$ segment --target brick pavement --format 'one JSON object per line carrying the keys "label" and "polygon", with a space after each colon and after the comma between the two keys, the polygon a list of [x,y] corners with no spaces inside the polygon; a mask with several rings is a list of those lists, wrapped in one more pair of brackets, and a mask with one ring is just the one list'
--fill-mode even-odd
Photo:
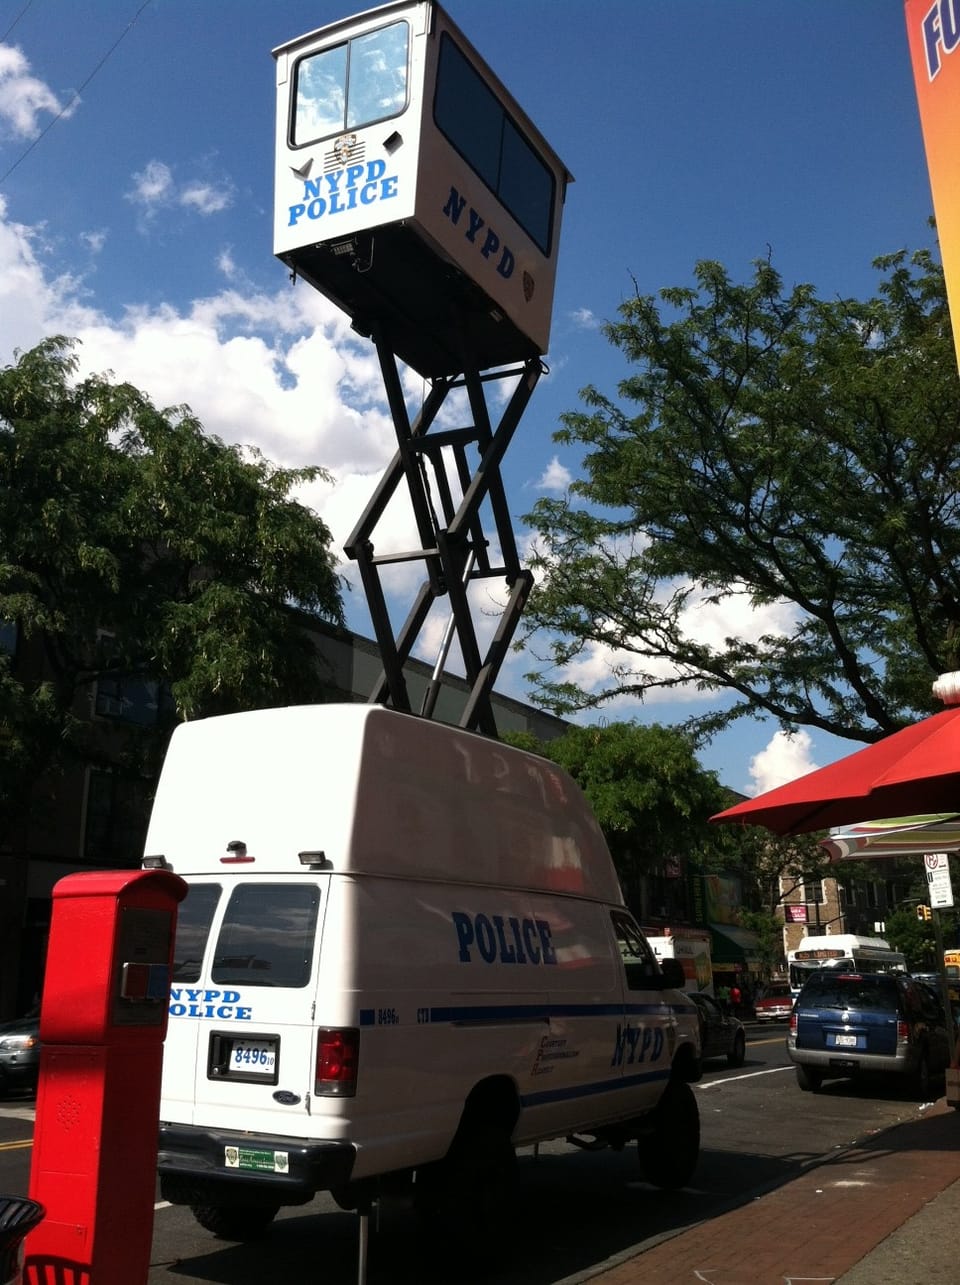
{"label": "brick pavement", "polygon": [[[916,1120],[900,1124],[806,1172],[799,1177],[737,1209],[693,1227],[593,1277],[590,1285],[792,1285],[836,1282],[960,1178],[960,1114],[941,1099]],[[949,1255],[948,1275],[937,1274],[924,1259],[925,1242],[918,1247],[917,1273],[912,1279],[901,1275],[902,1267],[888,1277],[872,1257],[871,1280],[891,1279],[902,1285],[931,1281],[960,1282],[960,1256],[953,1224],[936,1252]]]}

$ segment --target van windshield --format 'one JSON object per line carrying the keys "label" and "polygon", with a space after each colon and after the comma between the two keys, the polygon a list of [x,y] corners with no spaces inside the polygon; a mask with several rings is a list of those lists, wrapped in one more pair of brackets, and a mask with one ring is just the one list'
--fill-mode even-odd
{"label": "van windshield", "polygon": [[311,884],[267,884],[255,882],[239,885],[232,893],[217,940],[211,977],[215,983],[296,988],[307,986],[310,977],[320,898],[318,886]]}

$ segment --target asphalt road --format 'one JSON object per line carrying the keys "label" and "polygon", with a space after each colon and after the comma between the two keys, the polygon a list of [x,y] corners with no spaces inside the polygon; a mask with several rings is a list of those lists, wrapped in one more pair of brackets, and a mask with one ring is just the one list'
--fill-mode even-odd
{"label": "asphalt road", "polygon": [[[748,1026],[747,1063],[734,1071],[722,1061],[711,1063],[696,1090],[701,1113],[703,1150],[693,1185],[679,1193],[664,1193],[640,1181],[634,1149],[590,1153],[559,1143],[522,1151],[515,1213],[502,1245],[445,1244],[442,1227],[426,1231],[404,1202],[382,1201],[369,1221],[367,1285],[459,1285],[472,1279],[504,1285],[573,1285],[626,1256],[648,1248],[680,1229],[710,1218],[798,1175],[804,1168],[892,1124],[916,1117],[920,1109],[907,1093],[887,1084],[854,1087],[844,1082],[831,1082],[815,1098],[799,1091],[784,1049],[785,1026]],[[283,1211],[262,1239],[242,1245],[218,1240],[198,1227],[186,1209],[157,1205],[148,1285],[258,1285],[275,1281],[351,1285],[358,1280],[359,1221],[323,1195],[307,1206]],[[26,1194],[29,1178],[32,1102],[13,1098],[0,1101],[0,1194]]]}

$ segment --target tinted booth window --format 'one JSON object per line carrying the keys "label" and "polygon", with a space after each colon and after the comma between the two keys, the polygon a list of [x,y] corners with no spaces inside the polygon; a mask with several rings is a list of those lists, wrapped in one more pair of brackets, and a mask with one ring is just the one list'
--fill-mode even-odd
{"label": "tinted booth window", "polygon": [[545,255],[550,251],[554,180],[552,172],[521,132],[498,98],[453,41],[444,35],[441,46],[433,115],[437,126],[453,146],[480,177]]}
{"label": "tinted booth window", "polygon": [[217,944],[211,978],[216,983],[299,988],[309,983],[320,897],[316,885],[251,883],[238,886],[231,895]]}

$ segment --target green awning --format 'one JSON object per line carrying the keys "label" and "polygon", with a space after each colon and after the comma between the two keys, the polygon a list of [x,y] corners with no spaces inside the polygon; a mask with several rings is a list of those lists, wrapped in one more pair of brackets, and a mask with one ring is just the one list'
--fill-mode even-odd
{"label": "green awning", "polygon": [[758,939],[755,933],[734,925],[710,923],[710,927],[712,942],[711,957],[714,965],[732,964],[749,964],[760,960]]}

